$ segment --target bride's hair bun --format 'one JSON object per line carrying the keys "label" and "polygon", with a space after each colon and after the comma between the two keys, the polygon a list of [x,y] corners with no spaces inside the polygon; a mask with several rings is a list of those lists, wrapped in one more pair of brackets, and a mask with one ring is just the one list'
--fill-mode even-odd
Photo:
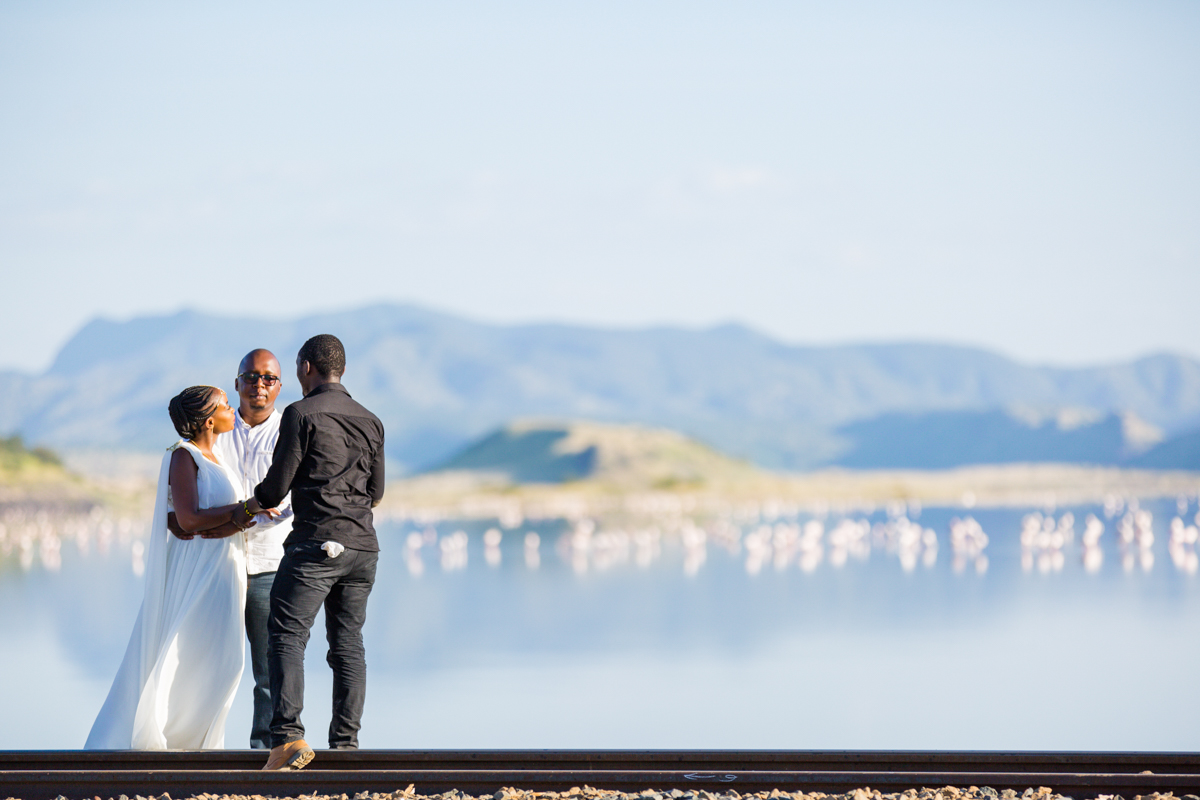
{"label": "bride's hair bun", "polygon": [[193,386],[187,388],[171,399],[168,410],[173,424],[178,434],[185,439],[194,439],[201,431],[206,420],[214,414],[219,406],[218,390],[211,386]]}

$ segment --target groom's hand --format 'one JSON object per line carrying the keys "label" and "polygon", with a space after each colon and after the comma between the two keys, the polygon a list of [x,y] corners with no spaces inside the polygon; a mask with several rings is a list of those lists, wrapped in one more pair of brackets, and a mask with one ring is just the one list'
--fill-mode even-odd
{"label": "groom's hand", "polygon": [[167,525],[168,529],[176,538],[187,541],[193,539],[196,534],[186,532],[179,526],[175,512],[168,512],[167,519]]}

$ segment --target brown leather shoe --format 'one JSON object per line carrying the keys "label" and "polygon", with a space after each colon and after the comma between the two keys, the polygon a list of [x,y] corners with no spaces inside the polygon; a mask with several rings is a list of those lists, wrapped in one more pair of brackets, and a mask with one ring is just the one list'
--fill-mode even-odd
{"label": "brown leather shoe", "polygon": [[299,739],[271,749],[268,761],[262,770],[266,771],[277,770],[281,771],[301,769],[312,761],[315,756],[314,752],[303,739]]}

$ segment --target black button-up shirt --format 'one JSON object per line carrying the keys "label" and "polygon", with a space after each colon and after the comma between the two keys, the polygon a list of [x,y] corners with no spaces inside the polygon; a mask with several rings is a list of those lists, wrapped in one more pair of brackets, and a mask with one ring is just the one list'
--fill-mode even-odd
{"label": "black button-up shirt", "polygon": [[352,398],[340,383],[324,383],[283,411],[272,465],[253,495],[264,508],[276,507],[290,491],[294,518],[292,531],[285,541],[285,546],[310,540],[335,541],[350,549],[378,552],[372,509],[384,495],[384,427],[378,418]]}

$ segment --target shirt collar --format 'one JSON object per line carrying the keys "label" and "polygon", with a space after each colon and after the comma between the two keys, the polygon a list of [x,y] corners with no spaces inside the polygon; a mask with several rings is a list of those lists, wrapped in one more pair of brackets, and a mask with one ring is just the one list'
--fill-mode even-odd
{"label": "shirt collar", "polygon": [[305,396],[310,397],[330,391],[336,391],[344,393],[349,396],[348,392],[342,384],[331,382],[320,384]]}
{"label": "shirt collar", "polygon": [[[239,409],[235,411],[235,426],[248,431],[253,429],[241,416]],[[276,407],[266,421],[260,424],[266,424],[266,422],[277,417],[281,416],[280,410]]]}

